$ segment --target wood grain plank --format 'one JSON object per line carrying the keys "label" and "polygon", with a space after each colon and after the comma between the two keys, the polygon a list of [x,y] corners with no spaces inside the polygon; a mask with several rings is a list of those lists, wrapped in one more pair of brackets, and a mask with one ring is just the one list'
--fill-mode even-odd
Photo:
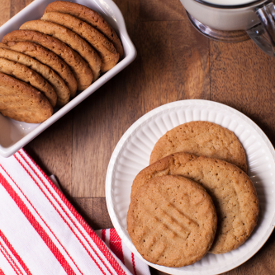
{"label": "wood grain plank", "polygon": [[71,112],[47,129],[32,141],[24,147],[26,151],[34,160],[48,176],[52,174],[56,176],[61,186],[64,193],[69,196],[71,193],[71,172],[72,162],[71,164],[72,156],[72,117],[73,113]]}
{"label": "wood grain plank", "polygon": [[0,26],[4,24],[6,22],[12,17],[28,5],[32,2],[34,1],[32,0],[1,0],[0,13],[1,17],[0,18]]}
{"label": "wood grain plank", "polygon": [[0,10],[0,26],[1,26],[7,21],[10,19],[10,11],[11,7],[10,6],[10,0],[3,0],[1,1]]}
{"label": "wood grain plank", "polygon": [[183,20],[183,16],[185,12],[185,10],[180,1],[174,0],[167,1],[163,0],[157,0],[159,1],[151,0],[128,1],[122,0],[115,0],[115,2],[121,11],[128,27],[135,27],[134,23],[138,22],[159,21],[168,21]]}
{"label": "wood grain plank", "polygon": [[257,123],[268,136],[274,146],[275,144],[275,125],[274,121],[275,93],[275,67],[274,58],[268,56],[255,46],[253,42],[251,40],[244,42],[235,44],[231,44],[211,41],[211,59],[210,63],[211,73],[211,99],[215,101],[223,103],[235,108],[248,116]]}
{"label": "wood grain plank", "polygon": [[140,11],[139,20],[142,21],[168,21],[183,20],[183,18],[184,8],[180,2],[181,1],[171,1],[161,0],[157,1],[153,0],[148,0],[146,1],[140,1]]}
{"label": "wood grain plank", "polygon": [[34,0],[10,0],[10,7],[11,5],[10,12],[10,18],[12,17],[24,8]]}
{"label": "wood grain plank", "polygon": [[190,25],[186,17],[183,21],[151,22],[141,23],[141,30],[145,39],[141,41],[136,41],[137,48],[140,49],[140,57],[146,80],[143,90],[141,92],[144,99],[145,113],[154,108],[166,103],[187,98],[208,98],[210,94],[209,69],[209,56],[208,41],[204,37],[199,35]]}
{"label": "wood grain plank", "polygon": [[109,216],[105,214],[108,212],[107,211],[107,207],[106,205],[105,198],[71,198],[70,200],[76,209],[82,216],[85,220],[91,227],[92,229],[96,230],[101,229],[112,228],[113,226]]}
{"label": "wood grain plank", "polygon": [[[197,32],[190,23],[186,14],[185,10],[180,2],[175,0],[168,1],[156,1],[152,0],[148,1],[122,1],[116,0],[117,4],[123,13],[130,36],[136,46],[138,52],[137,63],[141,63],[139,69],[144,71],[147,79],[149,75],[155,75],[154,81],[147,81],[145,94],[149,90],[153,94],[152,86],[156,85],[156,82],[165,83],[167,80],[167,86],[172,86],[172,91],[168,92],[175,96],[176,100],[186,98],[210,98],[209,53],[209,40]],[[159,88],[159,92],[163,95],[167,95],[167,91]],[[173,90],[175,83],[179,84],[177,87],[177,96]],[[162,95],[163,100],[160,104],[169,102]],[[182,89],[185,90],[183,95]],[[152,85],[148,88],[148,84]],[[163,76],[165,77],[162,81]]]}

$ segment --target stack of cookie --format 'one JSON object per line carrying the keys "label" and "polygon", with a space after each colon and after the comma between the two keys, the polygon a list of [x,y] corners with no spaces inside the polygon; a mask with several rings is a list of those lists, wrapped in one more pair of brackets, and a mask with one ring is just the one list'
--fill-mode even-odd
{"label": "stack of cookie", "polygon": [[25,22],[20,28],[5,35],[0,44],[0,112],[5,116],[21,121],[32,123],[40,123],[51,116],[54,108],[63,106],[80,91],[85,89],[103,73],[114,67],[123,55],[123,48],[120,40],[114,30],[101,15],[87,7],[79,4],[62,1],[51,2],[47,7],[41,19]]}
{"label": "stack of cookie", "polygon": [[169,131],[157,141],[151,153],[150,165],[142,170],[134,179],[131,191],[131,201],[127,215],[127,228],[130,238],[139,252],[147,261],[157,264],[172,267],[179,267],[189,265],[199,260],[208,252],[218,254],[229,252],[239,247],[250,237],[257,223],[259,212],[259,203],[255,188],[247,173],[247,162],[245,150],[233,132],[216,124],[203,121],[194,121],[179,126]]}

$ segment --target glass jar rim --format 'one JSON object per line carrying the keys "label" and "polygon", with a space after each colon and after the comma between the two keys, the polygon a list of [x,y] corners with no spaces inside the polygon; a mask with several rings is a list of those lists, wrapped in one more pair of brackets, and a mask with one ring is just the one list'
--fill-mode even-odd
{"label": "glass jar rim", "polygon": [[225,5],[217,4],[202,0],[193,0],[196,2],[200,3],[200,4],[208,6],[213,8],[222,9],[238,9],[248,7],[252,5],[254,5],[258,3],[262,3],[262,4],[258,6],[261,7],[264,3],[268,2],[272,2],[269,0],[252,0],[251,2],[237,5]]}

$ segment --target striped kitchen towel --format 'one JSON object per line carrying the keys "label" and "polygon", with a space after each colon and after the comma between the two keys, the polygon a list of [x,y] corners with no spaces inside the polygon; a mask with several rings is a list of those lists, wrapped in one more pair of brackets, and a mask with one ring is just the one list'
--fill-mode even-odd
{"label": "striped kitchen towel", "polygon": [[146,275],[150,274],[149,267],[143,262],[134,256],[124,245],[114,229],[102,230],[94,232],[76,211],[63,194],[27,154],[22,148],[10,158],[0,158],[0,275],[10,275],[37,274],[41,275],[82,274],[86,275],[109,274],[135,274]]}
{"label": "striped kitchen towel", "polygon": [[110,228],[112,229],[106,229],[95,231],[98,235],[104,242],[108,247],[121,261],[128,269],[132,274],[136,275],[140,274],[145,275],[150,275],[150,271],[148,265],[146,264],[134,255],[124,244],[114,228]]}

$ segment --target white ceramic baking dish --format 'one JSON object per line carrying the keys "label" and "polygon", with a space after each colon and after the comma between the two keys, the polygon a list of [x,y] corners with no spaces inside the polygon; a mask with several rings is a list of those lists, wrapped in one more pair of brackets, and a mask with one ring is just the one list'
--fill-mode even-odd
{"label": "white ceramic baking dish", "polygon": [[[117,32],[122,42],[124,49],[124,56],[116,66],[101,76],[85,90],[80,93],[65,106],[55,111],[51,117],[41,124],[33,124],[16,121],[5,117],[0,114],[0,155],[4,157],[9,157],[32,140],[51,125],[85,99],[105,83],[130,64],[136,58],[136,50],[131,40],[128,35],[125,24],[124,19],[122,14],[114,2],[110,0],[78,0],[70,2],[75,2],[89,7],[101,14],[105,19]],[[46,7],[52,0],[34,0],[33,2],[0,27],[0,42],[4,35],[20,27],[26,21],[40,18],[43,14]]]}

